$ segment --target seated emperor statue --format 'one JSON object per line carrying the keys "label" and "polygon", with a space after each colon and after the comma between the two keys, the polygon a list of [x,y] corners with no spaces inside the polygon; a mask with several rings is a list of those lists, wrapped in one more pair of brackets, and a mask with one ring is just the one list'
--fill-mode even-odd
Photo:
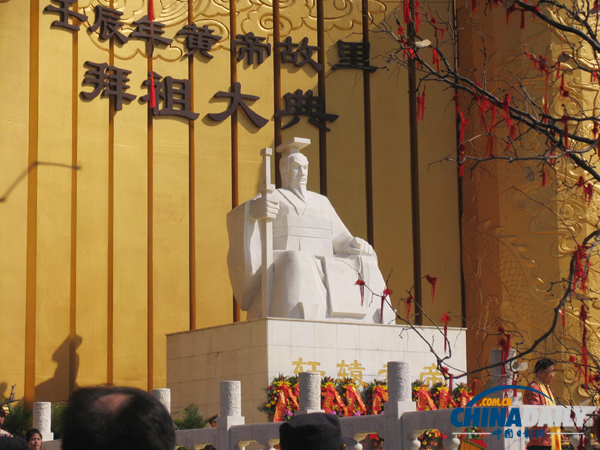
{"label": "seated emperor statue", "polygon": [[[228,257],[229,274],[234,295],[242,310],[247,311],[247,320],[262,318],[261,307],[261,235],[258,222],[266,218],[273,218],[273,284],[272,301],[269,317],[371,323],[393,323],[396,313],[386,302],[381,317],[381,296],[386,286],[377,264],[376,253],[367,242],[350,234],[326,197],[306,190],[309,161],[301,152],[284,154],[279,162],[283,188],[274,191],[266,196],[258,196],[232,210],[227,217],[230,246]],[[365,283],[364,296],[362,300],[360,286],[356,284],[359,275]]]}

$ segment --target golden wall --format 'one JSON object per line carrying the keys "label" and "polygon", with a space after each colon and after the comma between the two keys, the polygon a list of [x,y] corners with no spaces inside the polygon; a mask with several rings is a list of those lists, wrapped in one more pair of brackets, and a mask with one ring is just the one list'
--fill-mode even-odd
{"label": "golden wall", "polygon": [[[572,189],[583,172],[559,160],[549,174],[546,186],[542,185],[541,166],[523,160],[509,165],[504,161],[485,163],[473,171],[468,167],[462,180],[463,204],[462,217],[463,267],[469,342],[479,344],[468,347],[468,369],[472,370],[489,365],[489,350],[499,346],[499,324],[512,334],[512,348],[526,349],[548,331],[554,318],[554,311],[565,291],[561,281],[567,278],[572,255],[585,236],[598,226],[598,205],[596,201],[589,203],[580,190]],[[561,33],[527,18],[524,29],[520,29],[519,18],[516,13],[507,26],[506,10],[501,7],[489,10],[485,17],[482,10],[475,14],[479,29],[487,30],[488,79],[526,79],[524,87],[532,97],[542,104],[545,90],[543,77],[524,56],[524,50],[548,58],[549,64],[554,65],[562,53],[572,51]],[[557,375],[554,387],[559,395],[581,403],[588,395],[582,388],[577,367],[568,361],[570,356],[581,352],[579,310],[581,303],[575,299],[565,307],[565,327],[560,318],[554,332],[525,358],[531,370],[520,373],[519,385],[532,380],[535,360],[543,356],[557,360]],[[575,71],[567,71],[566,84],[571,93],[571,99],[561,99],[557,87],[549,89],[549,112],[555,117],[562,117],[564,109],[575,111],[579,108],[592,111],[597,106],[598,86],[589,82],[589,77]],[[470,25],[470,15],[463,11],[459,19],[463,30],[459,36],[462,42],[469,42],[461,53],[460,66],[465,75],[482,65],[483,46],[476,29]],[[589,290],[586,303],[590,307],[588,351],[595,354],[599,351],[598,329],[600,314],[595,301],[599,277],[592,269],[588,281]],[[532,136],[518,144],[522,154],[544,154],[546,144],[543,138]],[[484,142],[473,149],[473,155],[486,156]],[[584,47],[580,53],[585,65],[591,62]],[[572,69],[576,66],[570,61],[563,64],[563,68]],[[502,146],[496,146],[496,155],[504,154]]]}
{"label": "golden wall", "polygon": [[[311,139],[309,189],[326,193],[352,234],[366,238],[370,232],[384,277],[391,273],[389,283],[396,305],[413,284],[408,98],[407,74],[394,67],[370,73],[365,86],[363,69],[331,69],[340,59],[334,44],[339,40],[361,42],[363,9],[358,1],[283,1],[274,9],[268,1],[154,0],[156,21],[165,24],[163,37],[174,39],[169,45],[157,44],[151,58],[144,40],[101,39],[100,30],[89,31],[96,21],[95,7],[99,5],[121,11],[122,33],[128,35],[148,11],[147,0],[79,0],[71,10],[87,17],[82,22],[53,10],[66,4],[57,0],[0,0],[0,262],[0,308],[3,320],[0,354],[0,395],[17,385],[17,395],[31,401],[65,400],[75,387],[109,382],[147,389],[166,386],[166,334],[237,321],[226,265],[228,244],[225,217],[230,208],[256,195],[260,181],[260,150],[297,136]],[[445,107],[452,95],[431,83],[425,121],[419,124],[421,271],[439,278],[435,302],[431,304],[428,283],[423,283],[424,307],[435,322],[447,311],[461,314],[458,190],[456,168],[436,164],[455,149],[454,119]],[[150,69],[162,77],[189,81],[189,111],[199,114],[196,120],[169,114],[156,115],[139,99],[149,93],[145,83]],[[283,96],[298,89],[324,96],[327,113],[340,116],[326,124],[330,131],[320,130],[303,115],[295,126],[283,130],[293,117],[273,118],[276,111],[285,107]],[[86,61],[129,71],[126,93],[136,97],[118,109],[113,95],[91,97],[96,85],[84,82],[91,68]],[[276,64],[277,44],[289,36],[297,44],[305,36],[312,47],[322,40],[323,53],[311,55],[325,67],[322,75],[310,65]],[[240,108],[229,118],[216,122],[206,115],[226,111],[230,99],[214,97],[217,92],[228,92],[237,81],[243,94],[260,97],[245,103],[269,122],[258,128]],[[274,47],[262,64],[232,58],[231,39],[252,32]],[[175,36],[187,23],[211,28],[221,39],[212,46],[209,58],[198,53],[186,58],[185,36]],[[371,20],[394,27],[396,2],[372,0],[368,5]],[[386,61],[376,57],[396,45],[388,36],[370,31],[372,66],[384,67]],[[365,172],[366,148],[371,152],[372,170]],[[273,33],[274,14],[279,15],[280,33]],[[78,26],[78,30],[52,25],[55,21]],[[458,317],[449,325],[461,326]],[[160,110],[167,108],[158,96]]]}

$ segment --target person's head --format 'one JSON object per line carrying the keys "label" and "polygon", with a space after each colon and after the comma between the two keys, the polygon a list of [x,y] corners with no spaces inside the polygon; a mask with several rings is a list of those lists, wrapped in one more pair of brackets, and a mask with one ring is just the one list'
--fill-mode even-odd
{"label": "person's head", "polygon": [[554,377],[555,362],[548,358],[543,358],[538,360],[534,367],[534,371],[537,377],[545,384],[550,384]]}
{"label": "person's head", "polygon": [[122,387],[95,387],[79,389],[73,393],[64,412],[62,450],[78,450],[83,448],[90,450],[171,450],[175,447],[175,435],[172,419],[168,411],[154,396],[136,388]]}
{"label": "person's head", "polygon": [[301,153],[291,153],[282,157],[280,161],[280,172],[282,180],[282,185],[284,189],[288,189],[294,191],[299,191],[306,188],[309,162],[305,155]]}
{"label": "person's head", "polygon": [[338,418],[335,414],[315,413],[303,414],[294,416],[289,421],[282,424],[279,429],[281,450],[341,450],[345,445],[352,446],[356,446],[356,441],[349,438],[342,437],[340,423]]}
{"label": "person's head", "polygon": [[41,433],[38,429],[32,428],[26,432],[25,438],[27,442],[27,446],[28,450],[40,450],[42,442],[42,437]]}

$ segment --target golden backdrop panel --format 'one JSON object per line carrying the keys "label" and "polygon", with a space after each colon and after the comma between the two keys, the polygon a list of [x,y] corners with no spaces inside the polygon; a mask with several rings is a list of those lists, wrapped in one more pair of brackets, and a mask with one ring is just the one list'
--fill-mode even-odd
{"label": "golden backdrop panel", "polygon": [[[311,140],[311,145],[302,150],[309,160],[308,190],[315,192],[320,192],[319,138],[319,129],[309,122],[309,117],[300,116],[300,122],[282,131],[282,143],[296,137],[307,138]],[[288,109],[284,97],[287,93],[294,94],[299,88],[306,95],[310,89],[315,97],[319,95],[318,82],[318,72],[310,62],[299,68],[292,63],[282,63],[280,72],[281,78],[281,109]],[[282,32],[281,39],[283,44],[289,35],[293,44],[297,45],[301,43],[304,38],[308,38],[307,45],[314,47],[318,47],[317,32],[304,25],[300,20],[298,28],[292,28],[288,35]],[[280,9],[280,17],[287,23],[294,23],[295,19],[304,19],[312,12],[305,6],[298,11],[304,14],[298,17],[294,16],[296,2],[292,2]],[[281,118],[282,128],[293,120],[294,115],[286,115]],[[318,55],[316,49],[312,53],[312,60],[318,63]],[[298,56],[298,64],[306,63],[302,56]],[[316,15],[316,3],[313,7],[313,14]],[[288,49],[283,46],[282,51]],[[276,53],[275,58],[280,56]],[[294,50],[299,49],[295,46]]]}
{"label": "golden backdrop panel", "polygon": [[[153,291],[152,295],[153,307],[153,373],[154,381],[152,387],[166,387],[166,334],[189,329],[189,123],[187,119],[167,115],[153,119],[153,256],[152,263]],[[168,63],[159,58],[154,60],[154,70],[161,74],[167,74],[175,79],[186,79],[188,75],[187,61]]]}
{"label": "golden backdrop panel", "polygon": [[72,78],[73,38],[71,32],[49,27],[55,17],[41,13],[45,5],[40,5],[39,34],[38,155],[39,161],[55,163],[66,166],[40,166],[37,170],[37,212],[36,299],[35,398],[40,401],[65,400],[68,396],[69,364],[69,352],[68,341],[69,333],[71,257],[71,170],[67,167],[71,165],[73,140],[72,119],[72,97],[74,88]]}
{"label": "golden backdrop panel", "polygon": [[[238,80],[241,86],[242,93],[260,97],[255,102],[247,101],[250,108],[257,114],[269,122],[260,129],[238,107],[238,139],[239,191],[238,195],[240,204],[257,195],[259,186],[263,183],[264,177],[262,171],[262,158],[260,154],[260,149],[273,146],[274,135],[272,118],[274,113],[273,74],[272,55],[261,64],[257,64],[255,56],[253,66],[248,65],[246,58],[238,63]],[[261,36],[267,34],[266,30],[262,30]],[[272,44],[272,36],[268,42]]]}
{"label": "golden backdrop panel", "polygon": [[[76,218],[75,241],[76,288],[75,307],[76,315],[75,330],[79,343],[76,350],[78,366],[73,368],[77,385],[93,385],[107,382],[107,341],[108,311],[109,191],[109,129],[110,99],[97,97],[91,100],[84,100],[77,96],[77,164],[80,168],[76,174],[76,183],[73,187],[73,193],[77,201],[74,213]],[[85,60],[100,63],[109,62],[109,53],[94,45],[88,38],[79,39],[76,50],[78,54],[76,66],[78,92],[90,92],[90,86],[81,86],[88,67],[84,65]]]}
{"label": "golden backdrop panel", "polygon": [[[392,300],[393,305],[401,316],[405,317],[405,304],[398,304],[400,297],[407,297],[406,291],[413,285],[412,231],[410,153],[410,129],[408,101],[408,79],[406,70],[392,66],[388,70],[383,67],[371,75],[371,96],[373,167],[374,240],[380,269],[385,279],[391,274],[389,284],[394,293]],[[385,66],[385,54],[397,49],[397,43],[381,30],[397,28],[396,20],[391,14],[402,3],[386,2],[387,20],[381,20],[370,26],[370,36],[372,64],[378,67]],[[413,306],[410,314],[414,314]]]}
{"label": "golden backdrop panel", "polygon": [[[558,276],[573,248],[562,235],[567,234],[556,222],[555,210],[559,206],[550,199],[556,193],[551,186],[540,188],[540,179],[527,180],[525,164],[511,165],[494,163],[472,173],[467,169],[463,178],[463,264],[467,320],[474,325],[469,337],[469,342],[482,342],[487,326],[493,333],[497,328],[495,322],[498,318],[507,329],[518,329],[528,343],[540,335],[540,324],[548,323],[549,315],[558,298],[544,292],[552,279],[540,280],[539,275]],[[493,78],[499,78],[502,73],[519,78],[527,68],[519,62],[510,62],[518,55],[522,55],[524,46],[555,60],[549,52],[554,46],[545,26],[528,22],[524,30],[520,30],[518,19],[501,27],[498,12],[482,18],[482,25],[490,30],[498,48],[490,59],[486,70]],[[460,66],[467,73],[482,64],[481,44],[477,36],[473,36],[472,43],[461,55]],[[496,340],[488,340],[487,345],[469,345],[468,350],[469,370],[489,361],[489,348],[496,345]],[[466,27],[458,39],[469,39],[472,32]],[[538,88],[527,89],[533,96],[543,96]],[[485,151],[485,141],[473,150],[480,153]],[[540,150],[538,142],[530,142],[531,150]],[[498,142],[495,151],[500,152],[504,150]],[[459,16],[460,23],[465,23],[466,18]],[[563,201],[560,191],[556,197]],[[532,79],[538,74],[530,73]],[[550,351],[553,344],[548,342]]]}
{"label": "golden backdrop panel", "polygon": [[[442,161],[447,157],[455,154],[456,144],[456,128],[452,98],[454,93],[443,85],[432,80],[420,85],[421,96],[425,90],[424,119],[418,122],[419,156],[419,174],[422,274],[438,278],[435,294],[435,299],[432,303],[431,285],[426,281],[422,281],[423,305],[432,322],[441,324],[441,317],[447,312],[451,312],[450,316],[457,316],[448,324],[452,326],[462,326],[459,316],[462,314],[461,302],[460,236],[458,202],[458,176],[455,164]],[[449,2],[439,1],[431,6],[441,16],[446,18],[453,5]],[[433,28],[423,22],[419,36],[435,41]],[[452,49],[447,46],[442,49],[445,53],[450,53]],[[431,324],[429,320],[424,319],[423,325]],[[427,56],[432,58],[434,53],[430,50]]]}
{"label": "golden backdrop panel", "polygon": [[113,263],[112,267],[113,285],[113,382],[118,385],[134,386],[147,390],[148,366],[148,127],[148,108],[146,103],[140,104],[138,99],[149,91],[141,85],[147,73],[147,59],[139,54],[126,62],[128,70],[133,71],[130,93],[139,97],[116,114],[114,124],[114,178]]}
{"label": "golden backdrop panel", "polygon": [[328,169],[327,178],[328,184],[327,189],[328,197],[336,211],[352,235],[367,240],[367,222],[365,180],[364,97],[362,69],[349,68],[333,70],[330,65],[339,63],[339,57],[336,45],[339,39],[345,42],[362,42],[360,21],[349,30],[331,29],[325,36],[327,113],[340,116],[333,122],[327,122],[327,126],[332,130],[327,133],[327,161]]}
{"label": "golden backdrop panel", "polygon": [[[30,2],[18,2],[14,1],[2,5],[2,14],[0,14],[0,42],[4,43],[2,53],[2,69],[0,73],[0,97],[4,106],[0,110],[0,182],[0,197],[4,198],[0,205],[0,295],[0,310],[6,319],[3,328],[5,345],[0,346],[0,358],[3,362],[0,368],[0,397],[9,395],[11,386],[17,384],[17,396],[23,396],[25,359],[26,270],[27,232],[27,178],[18,179],[26,172],[28,166],[29,106],[29,54],[30,50],[29,19]],[[22,20],[14,20],[19,16]]]}
{"label": "golden backdrop panel", "polygon": [[224,111],[225,105],[222,101],[215,101],[214,96],[218,91],[229,92],[231,84],[230,77],[229,52],[225,49],[221,48],[211,52],[212,60],[200,55],[194,56],[193,70],[194,74],[193,81],[195,111],[201,115],[194,123],[195,177],[195,283],[196,295],[195,324],[198,329],[232,322],[232,293],[229,281],[227,263],[228,239],[226,223],[226,216],[232,205],[231,144],[231,118],[218,122],[207,117],[207,113]]}

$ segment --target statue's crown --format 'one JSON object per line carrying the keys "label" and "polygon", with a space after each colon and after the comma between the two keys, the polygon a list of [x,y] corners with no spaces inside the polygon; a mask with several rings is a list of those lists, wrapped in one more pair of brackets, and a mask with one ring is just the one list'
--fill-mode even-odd
{"label": "statue's crown", "polygon": [[278,146],[276,149],[277,152],[282,153],[283,156],[288,155],[294,153],[300,153],[300,150],[309,145],[310,145],[311,141],[310,139],[295,137]]}

